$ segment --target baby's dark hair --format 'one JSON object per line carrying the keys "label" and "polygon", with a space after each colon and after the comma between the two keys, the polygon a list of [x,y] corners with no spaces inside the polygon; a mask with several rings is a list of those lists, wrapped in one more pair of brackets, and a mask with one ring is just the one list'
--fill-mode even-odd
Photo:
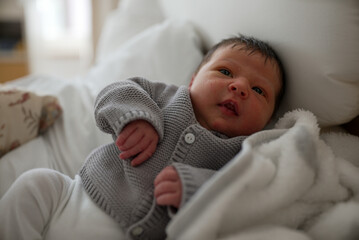
{"label": "baby's dark hair", "polygon": [[237,36],[231,37],[223,40],[219,42],[210,49],[208,51],[203,58],[196,70],[195,73],[197,73],[203,65],[207,63],[211,58],[213,54],[217,49],[231,45],[232,45],[232,49],[233,48],[240,45],[242,50],[248,51],[250,55],[257,52],[261,53],[265,58],[265,62],[271,61],[277,64],[280,78],[282,85],[281,89],[276,98],[276,103],[275,110],[277,109],[283,97],[285,89],[285,73],[284,68],[281,61],[276,53],[269,44],[261,40],[251,37],[240,34]]}

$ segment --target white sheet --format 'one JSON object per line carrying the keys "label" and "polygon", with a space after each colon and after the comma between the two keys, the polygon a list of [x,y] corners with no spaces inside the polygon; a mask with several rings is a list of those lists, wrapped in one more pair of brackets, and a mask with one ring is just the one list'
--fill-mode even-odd
{"label": "white sheet", "polygon": [[41,94],[49,94],[57,96],[63,109],[63,115],[45,134],[10,152],[0,159],[0,195],[1,197],[14,180],[23,172],[32,168],[42,167],[55,169],[72,177],[76,173],[88,154],[96,147],[102,144],[110,141],[110,137],[99,131],[95,124],[93,114],[93,107],[95,96],[91,92],[88,85],[80,79],[61,79],[48,76],[36,77],[31,76],[12,82],[9,85],[19,88],[23,88]]}

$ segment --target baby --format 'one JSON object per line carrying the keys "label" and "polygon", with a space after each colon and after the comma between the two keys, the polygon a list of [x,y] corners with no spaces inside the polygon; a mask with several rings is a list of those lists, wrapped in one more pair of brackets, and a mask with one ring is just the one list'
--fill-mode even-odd
{"label": "baby", "polygon": [[100,92],[95,102],[95,118],[98,126],[102,131],[112,134],[114,142],[100,147],[92,152],[77,175],[72,179],[50,169],[30,170],[18,179],[0,201],[0,239],[27,238],[46,238],[127,239],[164,239],[166,226],[170,220],[170,216],[185,205],[202,184],[236,155],[241,149],[241,145],[245,137],[264,128],[270,119],[282,95],[284,81],[282,64],[273,50],[266,43],[250,37],[241,36],[223,40],[213,47],[205,56],[194,74],[188,87],[183,86],[179,87],[158,82],[152,82],[142,78],[134,78],[113,83]]}

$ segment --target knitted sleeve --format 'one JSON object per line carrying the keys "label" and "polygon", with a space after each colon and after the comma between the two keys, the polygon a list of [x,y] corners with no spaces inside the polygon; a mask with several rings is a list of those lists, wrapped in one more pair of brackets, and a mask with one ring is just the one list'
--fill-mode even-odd
{"label": "knitted sleeve", "polygon": [[183,163],[178,163],[178,162],[173,164],[173,165],[177,171],[180,177],[182,185],[182,197],[180,205],[181,209],[189,200],[202,185],[217,172],[217,171],[209,169],[199,168],[194,167]]}
{"label": "knitted sleeve", "polygon": [[151,82],[142,78],[133,78],[131,79],[118,81],[109,85],[102,90],[97,97],[95,104],[95,118],[97,126],[104,132],[112,134],[113,138],[115,139],[125,125],[132,121],[140,119],[150,122],[158,132],[160,139],[163,139],[163,117],[160,109],[163,107],[165,96],[169,96],[178,89],[174,86],[169,86],[163,83],[157,82]]}

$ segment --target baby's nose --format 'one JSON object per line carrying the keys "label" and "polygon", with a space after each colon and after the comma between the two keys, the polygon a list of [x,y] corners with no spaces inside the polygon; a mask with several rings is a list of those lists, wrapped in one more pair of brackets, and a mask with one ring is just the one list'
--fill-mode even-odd
{"label": "baby's nose", "polygon": [[247,98],[249,95],[249,88],[248,83],[245,79],[245,81],[237,81],[230,84],[230,90],[242,98]]}

